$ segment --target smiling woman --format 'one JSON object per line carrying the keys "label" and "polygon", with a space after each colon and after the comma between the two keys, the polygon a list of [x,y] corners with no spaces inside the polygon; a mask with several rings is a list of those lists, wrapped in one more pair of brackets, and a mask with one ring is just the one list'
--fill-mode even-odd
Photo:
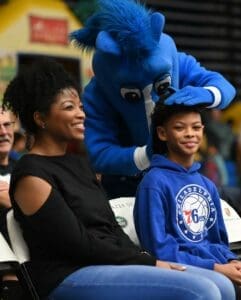
{"label": "smiling woman", "polygon": [[[65,154],[68,143],[73,140],[77,140],[82,141],[84,137],[84,119],[85,115],[83,111],[83,106],[80,100],[77,90],[71,87],[60,90],[53,103],[50,107],[48,114],[38,111],[34,111],[33,117],[40,130],[38,134],[41,138],[41,144],[38,140],[34,143],[30,153],[33,152],[37,152],[39,154],[57,155],[61,155]],[[44,149],[41,147],[44,146]]]}

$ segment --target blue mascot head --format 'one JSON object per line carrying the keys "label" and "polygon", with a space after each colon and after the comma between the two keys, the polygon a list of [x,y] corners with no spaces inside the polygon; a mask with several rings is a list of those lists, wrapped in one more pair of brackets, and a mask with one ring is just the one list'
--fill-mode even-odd
{"label": "blue mascot head", "polygon": [[88,19],[85,28],[76,31],[71,34],[71,39],[84,49],[95,49],[93,61],[93,68],[97,82],[103,91],[110,97],[115,100],[116,106],[118,101],[123,101],[120,97],[130,101],[138,101],[148,98],[156,101],[159,94],[164,94],[168,91],[170,87],[177,88],[178,84],[178,67],[177,52],[175,44],[170,36],[166,35],[163,31],[165,20],[163,15],[157,12],[153,13],[135,1],[127,0],[99,0],[99,11]]}

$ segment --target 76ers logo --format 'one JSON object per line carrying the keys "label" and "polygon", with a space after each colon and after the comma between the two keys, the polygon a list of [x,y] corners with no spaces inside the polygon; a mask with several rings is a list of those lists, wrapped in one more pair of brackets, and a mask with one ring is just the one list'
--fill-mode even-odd
{"label": "76ers logo", "polygon": [[208,229],[212,227],[216,220],[216,209],[210,194],[206,189],[198,185],[192,184],[193,185],[188,185],[181,189],[176,197],[176,201],[177,205],[176,212],[177,223],[180,230],[183,236],[188,240],[194,242],[198,242],[203,240]]}

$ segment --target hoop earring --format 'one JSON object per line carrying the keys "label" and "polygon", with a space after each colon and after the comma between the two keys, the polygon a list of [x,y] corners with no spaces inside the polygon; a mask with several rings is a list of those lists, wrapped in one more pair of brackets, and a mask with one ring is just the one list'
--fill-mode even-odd
{"label": "hoop earring", "polygon": [[41,126],[42,129],[45,129],[46,127],[46,123],[42,123]]}

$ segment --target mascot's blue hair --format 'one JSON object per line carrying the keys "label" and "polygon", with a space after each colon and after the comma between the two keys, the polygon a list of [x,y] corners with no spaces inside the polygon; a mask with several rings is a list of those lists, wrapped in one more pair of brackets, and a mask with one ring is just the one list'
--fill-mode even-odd
{"label": "mascot's blue hair", "polygon": [[103,35],[108,34],[115,42],[111,47],[113,54],[119,55],[120,53],[132,55],[149,52],[158,45],[163,27],[165,22],[164,17],[159,13],[156,15],[142,5],[141,5],[139,1],[129,0],[98,0],[99,7],[99,11],[89,18],[86,23],[84,29],[75,31],[70,34],[70,39],[75,41],[76,44],[83,50],[89,50],[98,47],[98,41],[100,38],[103,42]]}

